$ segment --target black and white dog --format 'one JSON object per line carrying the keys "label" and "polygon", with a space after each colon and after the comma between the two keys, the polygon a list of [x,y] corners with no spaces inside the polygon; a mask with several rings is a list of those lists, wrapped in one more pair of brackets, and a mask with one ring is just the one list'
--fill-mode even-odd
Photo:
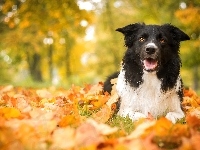
{"label": "black and white dog", "polygon": [[179,55],[179,47],[181,41],[190,40],[189,36],[182,31],[176,27],[169,24],[159,25],[148,25],[137,23],[128,25],[122,28],[118,28],[116,31],[123,33],[125,42],[127,49],[123,58],[120,72],[108,78],[104,85],[104,90],[109,92],[108,80],[118,75],[117,85],[116,86],[117,92],[120,98],[120,105],[118,113],[119,115],[124,117],[128,116],[133,120],[137,120],[140,118],[144,118],[148,117],[149,112],[155,119],[156,117],[166,115],[166,118],[170,120],[174,123],[179,119],[183,118],[184,114],[181,108],[181,103],[183,96],[182,85],[182,81],[180,76],[180,72],[181,62]]}

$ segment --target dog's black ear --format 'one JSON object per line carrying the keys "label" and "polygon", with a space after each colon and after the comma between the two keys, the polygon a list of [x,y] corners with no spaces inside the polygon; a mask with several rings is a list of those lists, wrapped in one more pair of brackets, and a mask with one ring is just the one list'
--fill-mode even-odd
{"label": "dog's black ear", "polygon": [[124,36],[128,36],[131,35],[144,25],[145,24],[136,23],[135,24],[131,24],[121,28],[116,29],[116,31],[120,32],[124,34]]}
{"label": "dog's black ear", "polygon": [[190,37],[188,35],[178,28],[174,26],[169,24],[165,24],[164,26],[168,28],[172,34],[175,40],[176,39],[180,41],[183,41],[190,40]]}
{"label": "dog's black ear", "polygon": [[132,41],[134,37],[134,33],[136,34],[138,30],[144,26],[144,24],[136,23],[135,24],[131,24],[121,28],[116,29],[116,31],[123,33],[125,42],[125,46],[130,47],[132,46],[133,42],[134,41]]}

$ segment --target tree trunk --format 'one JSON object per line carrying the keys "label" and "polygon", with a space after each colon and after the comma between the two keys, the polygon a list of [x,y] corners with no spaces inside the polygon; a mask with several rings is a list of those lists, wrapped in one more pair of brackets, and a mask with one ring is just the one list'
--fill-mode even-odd
{"label": "tree trunk", "polygon": [[29,53],[27,53],[27,59],[29,67],[30,74],[33,80],[40,82],[41,82],[43,81],[42,76],[41,67],[40,69],[41,63],[41,57],[38,53],[34,53],[31,57]]}
{"label": "tree trunk", "polygon": [[[111,41],[113,44],[114,46],[114,43],[118,42],[115,35],[113,31],[116,30],[112,27],[114,27],[113,13],[112,11],[111,4],[110,2],[112,1],[107,0],[106,5],[107,23],[108,27],[111,37],[112,41]],[[113,64],[118,64],[122,61],[121,60],[120,56],[118,52],[116,52],[116,47],[111,46],[110,48],[110,52],[111,52],[114,58],[113,62],[114,60]],[[116,69],[118,69],[118,65],[114,67],[116,67]]]}
{"label": "tree trunk", "polygon": [[199,81],[198,70],[198,66],[194,66],[193,71],[193,86],[195,87],[193,87],[196,92],[199,88]]}
{"label": "tree trunk", "polygon": [[71,63],[70,63],[71,49],[70,48],[66,48],[66,76],[69,77],[70,77],[72,73],[71,72]]}
{"label": "tree trunk", "polygon": [[66,60],[65,58],[66,72],[66,77],[68,78],[72,75],[71,64],[70,60],[71,56],[72,49],[74,42],[73,38],[71,37],[67,34],[66,37],[66,49],[65,56]]}
{"label": "tree trunk", "polygon": [[53,46],[51,43],[49,46],[48,57],[48,59],[49,63],[48,61],[49,65],[49,77],[51,82],[52,82],[53,76]]}

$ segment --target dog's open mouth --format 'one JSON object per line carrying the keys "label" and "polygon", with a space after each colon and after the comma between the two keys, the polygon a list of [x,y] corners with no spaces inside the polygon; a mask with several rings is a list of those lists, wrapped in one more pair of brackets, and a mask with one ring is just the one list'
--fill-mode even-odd
{"label": "dog's open mouth", "polygon": [[155,59],[151,58],[147,58],[143,60],[144,69],[147,71],[152,71],[156,70],[156,69],[158,65],[158,61]]}

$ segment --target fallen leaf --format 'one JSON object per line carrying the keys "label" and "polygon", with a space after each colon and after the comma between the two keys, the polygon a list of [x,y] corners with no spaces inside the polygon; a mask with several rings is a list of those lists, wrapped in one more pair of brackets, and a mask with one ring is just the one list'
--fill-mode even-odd
{"label": "fallen leaf", "polygon": [[103,91],[103,84],[104,83],[100,82],[97,84],[93,85],[90,89],[86,94],[86,96],[93,95],[101,94]]}
{"label": "fallen leaf", "polygon": [[52,98],[52,94],[46,89],[39,89],[41,90],[36,90],[37,95],[41,98],[47,98],[51,99]]}
{"label": "fallen leaf", "polygon": [[114,106],[117,101],[118,103],[119,97],[117,93],[116,93],[114,94],[110,97],[106,103],[109,107],[110,109],[111,107],[111,110],[115,111],[116,109],[116,107],[113,108],[113,104]]}
{"label": "fallen leaf", "polygon": [[146,150],[160,150],[160,149],[157,144],[153,143],[153,139],[155,135],[152,133],[150,133],[146,138],[142,140],[142,144]]}
{"label": "fallen leaf", "polygon": [[13,85],[8,85],[4,87],[0,90],[0,93],[3,93],[8,92],[12,90],[13,90],[14,86],[13,88]]}
{"label": "fallen leaf", "polygon": [[159,119],[155,124],[154,128],[156,136],[163,137],[170,135],[169,134],[169,132],[173,125],[173,123],[164,117],[163,117]]}
{"label": "fallen leaf", "polygon": [[59,128],[54,131],[52,136],[52,140],[53,144],[51,145],[50,149],[54,150],[55,149],[71,149],[75,147],[77,143],[76,144],[75,137],[75,130],[69,127],[65,127],[67,128]]}
{"label": "fallen leaf", "polygon": [[91,124],[92,125],[98,130],[101,135],[109,135],[117,131],[119,129],[116,127],[110,127],[109,125],[102,123],[98,123],[94,120],[92,119],[88,119],[86,122]]}
{"label": "fallen leaf", "polygon": [[200,133],[198,132],[194,134],[193,134],[190,140],[191,140],[191,144],[194,149],[195,150],[199,150],[200,146]]}
{"label": "fallen leaf", "polygon": [[97,121],[98,122],[104,123],[108,121],[111,116],[111,110],[107,105],[103,105],[101,109],[96,113],[92,114],[93,119]]}
{"label": "fallen leaf", "polygon": [[146,121],[142,123],[136,127],[136,128],[131,134],[124,138],[125,140],[129,140],[142,137],[144,135],[146,135],[146,131],[149,129],[150,129],[155,126],[156,122],[157,121]]}
{"label": "fallen leaf", "polygon": [[186,121],[189,127],[195,129],[195,130],[199,130],[200,128],[200,120],[197,116],[188,114],[186,117]]}
{"label": "fallen leaf", "polygon": [[71,126],[78,126],[80,123],[80,118],[77,117],[79,116],[71,115],[67,115],[63,117],[58,124],[60,128],[61,127],[65,127],[70,125]]}
{"label": "fallen leaf", "polygon": [[1,116],[7,119],[13,118],[17,118],[20,117],[21,114],[19,110],[15,108],[10,108],[6,107],[4,108],[0,108],[0,116]]}
{"label": "fallen leaf", "polygon": [[111,79],[111,81],[110,81],[113,86],[112,85],[111,95],[114,95],[117,91],[116,90],[116,86],[118,78],[113,78],[115,79]]}
{"label": "fallen leaf", "polygon": [[89,122],[86,122],[84,123],[77,128],[76,133],[75,140],[77,145],[81,147],[86,147],[94,144],[95,145],[96,145],[104,141],[103,137],[102,136],[99,131],[98,131],[94,125]]}

